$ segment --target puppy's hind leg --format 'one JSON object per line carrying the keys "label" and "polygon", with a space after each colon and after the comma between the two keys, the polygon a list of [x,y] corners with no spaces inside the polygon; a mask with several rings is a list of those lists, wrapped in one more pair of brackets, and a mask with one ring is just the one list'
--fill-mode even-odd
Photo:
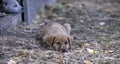
{"label": "puppy's hind leg", "polygon": [[69,35],[71,31],[71,27],[70,24],[66,23],[63,24],[63,25],[67,31],[67,32]]}

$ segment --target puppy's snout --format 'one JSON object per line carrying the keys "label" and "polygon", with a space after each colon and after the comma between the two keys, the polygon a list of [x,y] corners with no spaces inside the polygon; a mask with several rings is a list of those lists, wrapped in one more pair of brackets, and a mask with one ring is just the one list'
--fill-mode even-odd
{"label": "puppy's snout", "polygon": [[21,12],[24,12],[24,8],[22,6],[21,8]]}
{"label": "puppy's snout", "polygon": [[70,47],[67,49],[71,49],[71,45]]}
{"label": "puppy's snout", "polygon": [[61,49],[63,53],[64,52],[68,52],[64,49]]}
{"label": "puppy's snout", "polygon": [[23,6],[22,8],[21,6],[21,10],[24,10]]}

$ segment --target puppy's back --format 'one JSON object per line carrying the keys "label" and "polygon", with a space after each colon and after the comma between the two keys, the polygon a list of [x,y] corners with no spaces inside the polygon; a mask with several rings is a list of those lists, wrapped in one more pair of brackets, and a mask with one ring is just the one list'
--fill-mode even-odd
{"label": "puppy's back", "polygon": [[67,29],[66,31],[65,26],[64,28],[61,24],[57,23],[49,23],[45,25],[43,29],[45,35],[46,34],[50,34],[48,33],[52,34],[56,34],[60,33],[67,34]]}

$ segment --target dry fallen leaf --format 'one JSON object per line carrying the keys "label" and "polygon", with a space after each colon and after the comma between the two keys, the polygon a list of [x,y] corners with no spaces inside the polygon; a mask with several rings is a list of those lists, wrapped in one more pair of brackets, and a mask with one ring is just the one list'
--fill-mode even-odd
{"label": "dry fallen leaf", "polygon": [[57,20],[62,20],[66,18],[60,17],[58,17]]}
{"label": "dry fallen leaf", "polygon": [[2,62],[0,59],[0,64]]}
{"label": "dry fallen leaf", "polygon": [[84,23],[84,20],[79,20],[79,22]]}
{"label": "dry fallen leaf", "polygon": [[114,8],[110,7],[107,7],[103,9],[105,10],[105,11],[110,13],[114,11]]}
{"label": "dry fallen leaf", "polygon": [[85,42],[84,46],[90,46],[92,44],[86,43]]}
{"label": "dry fallen leaf", "polygon": [[62,58],[58,58],[56,59],[58,63],[63,63],[63,59]]}
{"label": "dry fallen leaf", "polygon": [[99,24],[100,26],[104,26],[105,24],[105,22],[100,22]]}
{"label": "dry fallen leaf", "polygon": [[93,49],[86,48],[86,51],[90,53],[96,54],[99,53],[95,50],[91,50]]}
{"label": "dry fallen leaf", "polygon": [[84,63],[87,64],[92,64],[94,63],[88,60],[84,60]]}
{"label": "dry fallen leaf", "polygon": [[104,53],[107,53],[105,54],[110,53],[114,51],[111,50],[104,50]]}
{"label": "dry fallen leaf", "polygon": [[64,9],[63,8],[63,6],[62,5],[58,3],[57,5],[57,9],[60,10]]}
{"label": "dry fallen leaf", "polygon": [[8,64],[18,64],[12,59],[11,58],[8,62]]}
{"label": "dry fallen leaf", "polygon": [[70,7],[74,6],[70,3],[69,3],[65,6]]}

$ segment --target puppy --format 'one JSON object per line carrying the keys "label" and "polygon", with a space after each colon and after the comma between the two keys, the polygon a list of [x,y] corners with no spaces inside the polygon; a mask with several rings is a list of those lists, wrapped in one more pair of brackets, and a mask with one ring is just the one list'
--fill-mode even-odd
{"label": "puppy", "polygon": [[55,48],[54,49],[62,52],[66,52],[67,50],[71,48],[72,40],[73,42],[73,38],[74,37],[70,36],[70,33],[71,29],[70,24],[66,23],[63,25],[62,25],[58,23],[48,23],[50,24],[46,24],[43,29],[44,34],[43,38],[43,42],[44,42],[50,46],[51,48],[51,46]]}

